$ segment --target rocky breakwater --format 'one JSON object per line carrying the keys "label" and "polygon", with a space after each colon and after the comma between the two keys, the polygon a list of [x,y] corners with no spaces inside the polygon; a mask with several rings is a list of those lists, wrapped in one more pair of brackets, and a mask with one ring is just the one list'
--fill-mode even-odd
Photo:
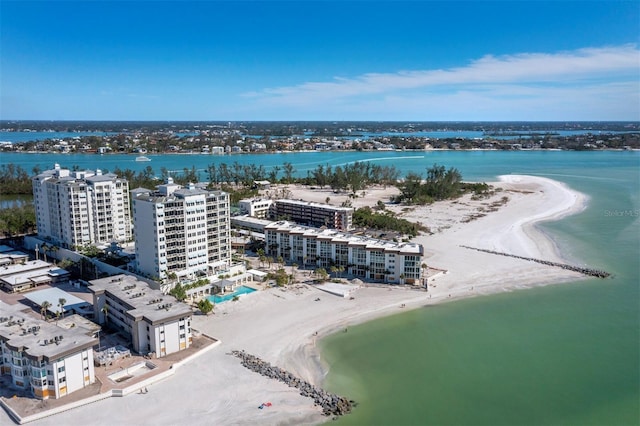
{"label": "rocky breakwater", "polygon": [[243,351],[234,350],[230,353],[239,358],[243,366],[255,372],[267,377],[281,381],[289,386],[299,389],[302,396],[312,398],[316,405],[322,406],[323,414],[327,416],[334,416],[348,414],[351,410],[355,403],[347,398],[332,394],[305,381],[284,370]]}
{"label": "rocky breakwater", "polygon": [[596,269],[571,265],[539,259],[521,256],[500,252],[461,245],[460,247],[481,252],[497,255],[515,258],[538,263],[545,265],[562,268],[563,269],[578,272],[585,275],[604,279],[610,276],[611,274],[605,271]]}

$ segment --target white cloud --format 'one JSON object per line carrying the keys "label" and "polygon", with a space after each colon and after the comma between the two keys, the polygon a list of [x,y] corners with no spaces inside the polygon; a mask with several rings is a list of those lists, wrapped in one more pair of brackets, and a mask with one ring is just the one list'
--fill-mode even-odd
{"label": "white cloud", "polygon": [[[432,112],[436,116],[431,119],[476,119],[473,115],[483,115],[477,119],[640,119],[640,52],[635,44],[612,47],[586,48],[568,52],[550,53],[527,53],[499,56],[487,55],[462,67],[444,69],[401,71],[394,73],[370,73],[351,78],[336,77],[326,82],[309,82],[293,86],[270,88],[242,95],[253,100],[259,108],[269,107],[317,116],[307,118],[322,119],[318,115],[333,111],[339,115],[350,114],[347,118],[366,119],[353,115],[374,114],[370,119],[419,119],[418,113]],[[536,113],[535,117],[504,117],[518,113],[524,115],[532,111]]]}

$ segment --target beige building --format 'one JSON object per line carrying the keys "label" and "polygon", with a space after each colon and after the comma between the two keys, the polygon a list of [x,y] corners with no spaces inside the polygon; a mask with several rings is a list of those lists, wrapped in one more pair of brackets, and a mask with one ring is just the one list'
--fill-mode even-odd
{"label": "beige building", "polygon": [[89,386],[95,382],[93,346],[99,344],[95,335],[99,327],[91,327],[91,323],[76,315],[63,319],[58,325],[37,319],[24,310],[32,311],[23,305],[9,305],[0,301],[0,372],[4,375],[10,375],[14,386],[25,389],[30,389],[34,397],[41,399],[59,398]]}
{"label": "beige building", "polygon": [[152,354],[157,357],[163,357],[167,355],[190,347],[192,342],[192,334],[191,327],[193,311],[187,304],[177,301],[174,297],[153,289],[146,283],[128,275],[118,275],[90,281],[89,289],[93,294],[94,316],[102,326],[107,324],[123,331],[131,340],[133,350],[140,354]]}

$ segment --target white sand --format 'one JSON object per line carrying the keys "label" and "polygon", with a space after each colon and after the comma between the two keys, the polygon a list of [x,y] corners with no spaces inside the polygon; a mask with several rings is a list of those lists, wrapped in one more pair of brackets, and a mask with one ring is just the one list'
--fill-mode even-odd
{"label": "white sand", "polygon": [[[311,400],[300,396],[295,389],[252,372],[241,366],[238,359],[225,353],[235,349],[243,349],[318,385],[326,371],[315,348],[317,337],[378,317],[405,310],[448,300],[578,279],[580,274],[521,260],[463,249],[460,244],[549,260],[562,261],[554,244],[533,225],[541,221],[553,219],[577,212],[584,208],[585,197],[550,179],[525,176],[503,176],[499,185],[503,190],[488,200],[473,201],[469,198],[412,209],[403,216],[430,226],[434,233],[416,238],[425,248],[425,261],[431,266],[448,270],[447,274],[436,277],[428,293],[420,290],[382,286],[366,286],[353,292],[354,300],[335,296],[303,284],[285,290],[271,289],[243,296],[239,302],[227,302],[216,306],[216,314],[210,317],[194,316],[194,328],[222,340],[222,345],[180,368],[172,378],[149,387],[149,394],[133,394],[123,398],[112,398],[36,422],[41,425],[140,425],[213,424],[222,425],[317,424],[326,420]],[[510,200],[496,211],[466,223],[465,219],[506,196]],[[388,190],[367,191],[366,201],[373,205]],[[294,198],[312,199],[310,192],[320,201],[329,196],[322,192],[303,191]],[[261,410],[257,407],[268,400],[273,406]],[[298,279],[303,280],[304,271],[297,271]],[[401,212],[402,207],[389,207]]]}

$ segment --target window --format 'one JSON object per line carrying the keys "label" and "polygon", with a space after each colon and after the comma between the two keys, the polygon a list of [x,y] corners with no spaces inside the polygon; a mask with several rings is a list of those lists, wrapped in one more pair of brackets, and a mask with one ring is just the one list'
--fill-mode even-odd
{"label": "window", "polygon": [[66,378],[65,377],[61,377],[60,379],[59,377],[59,383],[61,384],[66,382]]}
{"label": "window", "polygon": [[62,366],[58,368],[58,373],[61,373],[65,371],[65,367],[63,366]]}

